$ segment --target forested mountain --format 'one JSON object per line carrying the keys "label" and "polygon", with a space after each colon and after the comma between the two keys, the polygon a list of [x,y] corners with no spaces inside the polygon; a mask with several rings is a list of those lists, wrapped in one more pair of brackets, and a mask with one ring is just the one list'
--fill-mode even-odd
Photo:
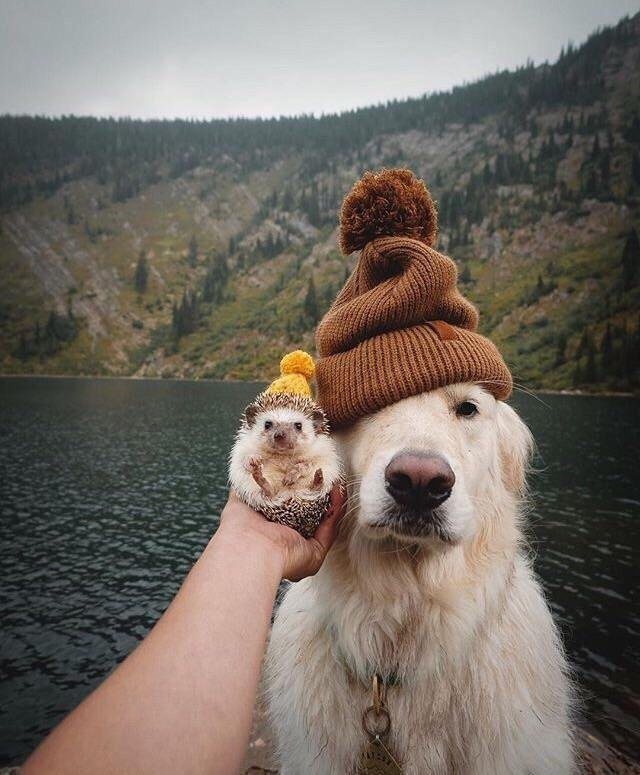
{"label": "forested mountain", "polygon": [[640,297],[640,17],[636,16],[595,34],[581,47],[568,46],[554,64],[501,72],[447,92],[321,117],[195,121],[0,116],[0,363],[4,373],[123,374],[228,378],[271,377],[279,355],[291,346],[312,347],[312,330],[354,264],[337,252],[336,230],[339,201],[364,169],[405,165],[424,178],[438,204],[441,229],[438,247],[457,261],[463,291],[481,308],[481,329],[499,343],[518,383],[527,387],[630,390],[640,386],[638,301]]}

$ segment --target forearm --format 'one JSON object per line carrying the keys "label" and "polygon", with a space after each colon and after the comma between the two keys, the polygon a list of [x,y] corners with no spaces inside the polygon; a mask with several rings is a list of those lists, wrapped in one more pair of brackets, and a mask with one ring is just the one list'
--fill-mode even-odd
{"label": "forearm", "polygon": [[31,757],[23,769],[25,773],[99,772],[142,773],[184,772],[233,773],[241,767],[251,722],[251,715],[274,598],[282,572],[282,558],[263,541],[240,543],[236,534],[228,538],[222,529],[208,546],[167,611],[137,650],[73,713],[54,732]]}

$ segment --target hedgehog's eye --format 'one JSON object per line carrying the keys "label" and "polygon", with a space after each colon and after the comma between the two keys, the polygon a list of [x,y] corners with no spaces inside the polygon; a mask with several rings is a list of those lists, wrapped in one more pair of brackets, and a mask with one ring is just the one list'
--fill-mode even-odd
{"label": "hedgehog's eye", "polygon": [[295,421],[294,426],[297,431],[301,431],[302,429],[302,423],[300,422],[296,422]]}
{"label": "hedgehog's eye", "polygon": [[271,429],[273,425],[272,421],[265,421],[264,425],[264,429],[266,430],[270,430]]}

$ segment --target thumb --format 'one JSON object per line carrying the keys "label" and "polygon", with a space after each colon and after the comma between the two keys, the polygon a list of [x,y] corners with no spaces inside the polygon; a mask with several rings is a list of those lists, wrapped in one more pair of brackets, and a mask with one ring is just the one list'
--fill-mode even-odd
{"label": "thumb", "polygon": [[336,537],[340,521],[344,513],[346,498],[343,489],[339,484],[335,484],[332,489],[330,495],[330,501],[328,509],[313,537],[320,546],[324,556],[329,549]]}

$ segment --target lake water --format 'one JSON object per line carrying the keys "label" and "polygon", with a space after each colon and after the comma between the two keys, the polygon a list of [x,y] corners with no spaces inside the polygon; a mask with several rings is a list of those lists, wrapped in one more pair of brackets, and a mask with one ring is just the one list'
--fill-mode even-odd
{"label": "lake water", "polygon": [[[240,411],[259,389],[253,384],[73,379],[0,379],[0,494],[2,558],[0,565],[0,764],[17,763],[66,712],[78,703],[141,639],[163,611],[216,526],[217,517],[226,495],[226,460]],[[530,536],[537,557],[536,565],[558,619],[582,689],[587,721],[603,738],[634,755],[640,750],[640,625],[637,551],[640,546],[639,403],[633,399],[554,396],[515,396],[514,403],[534,432],[540,449]]]}

